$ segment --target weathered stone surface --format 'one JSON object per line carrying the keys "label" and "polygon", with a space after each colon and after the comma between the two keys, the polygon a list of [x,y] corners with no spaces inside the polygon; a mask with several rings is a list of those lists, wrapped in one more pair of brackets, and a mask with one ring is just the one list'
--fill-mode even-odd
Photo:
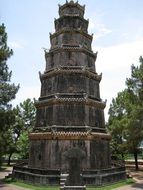
{"label": "weathered stone surface", "polygon": [[[88,68],[93,71],[95,71],[95,66],[94,61],[95,63],[96,55],[92,53],[94,52],[89,51],[88,53],[86,46],[80,44],[78,45],[74,44],[74,45],[68,47],[68,43],[67,45],[61,44],[63,45],[58,44],[60,45],[54,45],[50,52],[45,54],[46,62],[46,71],[51,70],[49,69],[56,68],[62,66],[70,66],[68,67],[75,66],[83,66]],[[80,42],[81,44],[81,41]]]}
{"label": "weathered stone surface", "polygon": [[82,169],[98,169],[109,168],[111,164],[111,162],[109,154],[110,151],[109,146],[109,141],[107,140],[100,140],[98,139],[93,141],[87,140],[58,140],[58,137],[57,140],[31,140],[30,150],[29,167],[33,167],[46,169],[47,168],[52,169],[56,169],[61,168],[61,170],[67,171],[68,169],[68,165],[67,161],[65,161],[64,157],[64,153],[68,150],[76,145],[77,146],[82,150],[85,151],[86,155],[85,159],[83,161],[82,165]]}

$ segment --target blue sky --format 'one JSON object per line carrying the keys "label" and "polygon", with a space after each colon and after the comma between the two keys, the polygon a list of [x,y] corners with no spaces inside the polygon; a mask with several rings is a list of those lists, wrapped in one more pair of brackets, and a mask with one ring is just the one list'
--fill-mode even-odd
{"label": "blue sky", "polygon": [[[143,54],[143,11],[142,13],[143,4],[143,0],[89,0],[78,0],[81,5],[86,4],[85,18],[89,20],[89,34],[94,34],[94,39],[92,44],[92,48],[94,51],[98,51],[98,57],[96,63],[96,68],[98,73],[103,73],[103,77],[101,83],[101,97],[103,100],[107,99],[107,105],[105,111],[106,121],[108,117],[107,112],[112,99],[120,91],[124,89],[125,85],[125,81],[127,77],[130,77],[130,68],[133,63],[137,65],[139,56]],[[54,18],[58,18],[58,4],[64,4],[66,0],[54,0],[50,1],[46,0],[25,0],[21,1],[17,0],[0,0],[0,23],[4,22],[5,24],[8,35],[8,45],[14,50],[14,54],[8,62],[9,67],[13,73],[11,81],[16,84],[20,83],[20,89],[13,103],[15,105],[23,101],[27,98],[40,97],[40,82],[38,74],[39,71],[44,72],[45,67],[44,52],[42,48],[50,48],[49,37],[49,32],[54,33]]]}

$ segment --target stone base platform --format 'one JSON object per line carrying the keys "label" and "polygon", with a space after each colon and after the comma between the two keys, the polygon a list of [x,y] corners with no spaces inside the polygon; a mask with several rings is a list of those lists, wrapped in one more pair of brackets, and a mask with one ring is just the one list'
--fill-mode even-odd
{"label": "stone base platform", "polygon": [[123,167],[115,167],[106,169],[98,170],[87,170],[83,171],[83,180],[84,184],[93,186],[95,185],[97,186],[101,186],[114,183],[119,181],[127,179],[126,178],[126,174],[125,167],[121,166]]}
{"label": "stone base platform", "polygon": [[[26,183],[44,185],[46,186],[51,185],[59,185],[60,187],[60,181],[61,171],[57,169],[53,170],[49,169],[45,169],[29,168],[25,165],[15,165],[13,169],[12,177],[18,180],[26,182]],[[110,184],[126,179],[126,176],[125,167],[115,167],[106,169],[98,170],[85,170],[82,172],[83,182],[86,185],[96,186],[100,186],[108,184]]]}
{"label": "stone base platform", "polygon": [[60,184],[60,170],[56,169],[57,170],[47,169],[29,168],[28,165],[18,164],[20,165],[16,165],[13,167],[12,176],[13,178],[27,183],[29,184],[40,185],[46,185],[44,186],[52,185],[56,185]]}

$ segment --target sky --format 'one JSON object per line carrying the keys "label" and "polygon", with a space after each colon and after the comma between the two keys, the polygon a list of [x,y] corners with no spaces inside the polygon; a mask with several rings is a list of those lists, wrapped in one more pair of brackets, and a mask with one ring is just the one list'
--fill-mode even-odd
{"label": "sky", "polygon": [[[131,69],[131,64],[138,65],[139,63],[139,58],[143,53],[143,14],[142,10],[143,4],[143,0],[89,0],[78,0],[79,4],[86,5],[85,10],[85,19],[89,19],[89,23],[88,34],[94,34],[92,45],[92,49],[94,52],[98,51],[98,56],[96,62],[96,69],[98,74],[102,73],[102,80],[100,84],[100,94],[103,101],[107,99],[107,104],[105,110],[105,119],[108,120],[108,110],[113,98],[115,98],[120,91],[124,90],[125,86],[125,80],[130,77]],[[22,102],[28,98],[34,98],[38,99],[40,95],[40,90],[41,86],[38,72],[44,72],[46,63],[45,61],[43,48],[49,49],[50,47],[49,33],[54,33],[54,18],[58,18],[58,4],[63,5],[67,0],[54,0],[50,1],[46,0],[25,0],[21,1],[17,0],[0,0],[0,24],[4,23],[6,27],[6,31],[8,34],[8,46],[13,49],[14,54],[7,62],[10,70],[12,70],[12,74],[11,83],[20,84],[20,88],[15,100],[12,102],[14,106]]]}

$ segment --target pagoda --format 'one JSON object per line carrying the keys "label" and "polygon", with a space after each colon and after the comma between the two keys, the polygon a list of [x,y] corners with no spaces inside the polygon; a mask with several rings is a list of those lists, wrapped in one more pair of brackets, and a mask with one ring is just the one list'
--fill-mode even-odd
{"label": "pagoda", "polygon": [[59,5],[59,18],[54,20],[55,26],[55,32],[50,35],[50,40],[51,46],[49,50],[45,50],[46,67],[44,73],[39,73],[41,84],[41,93],[39,98],[35,105],[37,110],[35,127],[29,137],[30,141],[30,150],[28,166],[23,171],[27,172],[27,178],[17,173],[18,170],[15,166],[15,174],[16,178],[21,178],[35,183],[48,184],[55,184],[59,183],[61,173],[68,173],[68,163],[65,158],[68,151],[77,148],[85,154],[84,158],[81,163],[81,172],[85,183],[99,185],[125,178],[125,173],[122,167],[115,168],[111,167],[110,149],[109,145],[111,137],[107,132],[105,127],[104,110],[106,103],[101,100],[99,87],[102,76],[97,73],[95,65],[97,54],[93,52],[91,47],[93,36],[88,33],[88,27],[89,21],[84,18],[85,6],[81,6],[78,2],[71,1],[67,1],[63,6]]}

